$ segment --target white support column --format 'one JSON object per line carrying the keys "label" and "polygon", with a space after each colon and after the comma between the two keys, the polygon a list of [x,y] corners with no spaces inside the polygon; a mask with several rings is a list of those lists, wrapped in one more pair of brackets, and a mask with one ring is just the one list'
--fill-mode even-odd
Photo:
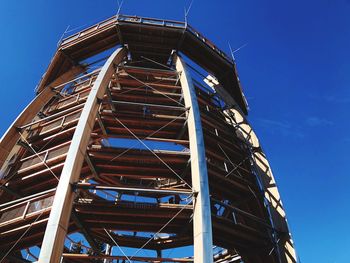
{"label": "white support column", "polygon": [[108,84],[111,77],[114,72],[114,65],[120,63],[126,54],[125,48],[119,48],[110,56],[100,72],[91,90],[78,123],[69,149],[67,155],[55,196],[48,223],[46,229],[42,245],[38,262],[41,263],[56,263],[60,262],[62,252],[73,203],[74,197],[74,193],[71,184],[78,181],[86,150],[95,121],[98,108],[98,100],[103,98]]}
{"label": "white support column", "polygon": [[193,226],[194,248],[194,263],[209,263],[213,262],[213,249],[212,233],[211,212],[209,192],[209,187],[207,166],[206,162],[204,141],[199,108],[195,88],[193,85],[191,77],[187,71],[185,62],[178,56],[176,58],[176,69],[179,73],[185,104],[185,106],[189,108],[188,117],[188,129],[190,145],[191,163],[192,186],[194,191],[198,192],[194,204]]}

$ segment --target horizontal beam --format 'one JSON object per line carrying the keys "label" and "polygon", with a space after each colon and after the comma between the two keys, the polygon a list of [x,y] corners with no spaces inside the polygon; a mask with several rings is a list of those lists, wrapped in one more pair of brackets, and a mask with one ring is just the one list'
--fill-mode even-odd
{"label": "horizontal beam", "polygon": [[55,89],[55,90],[63,87],[75,81],[77,81],[85,77],[88,77],[95,74],[99,73],[101,71],[102,67],[100,68],[99,68],[91,72],[86,74],[73,79],[66,82],[57,86],[51,88],[54,89]]}
{"label": "horizontal beam", "polygon": [[82,103],[77,105],[51,115],[35,121],[31,122],[17,128],[21,130],[36,124],[53,119],[62,117],[69,113],[73,112],[75,110],[79,110],[77,109],[83,108],[84,104]]}
{"label": "horizontal beam", "polygon": [[[139,70],[141,73],[146,72],[149,74],[149,72],[161,73],[170,75],[177,76],[177,72],[172,70],[158,69],[153,68],[141,67],[125,65],[121,67],[119,67],[119,69],[123,69],[127,71],[128,70]],[[174,80],[176,80],[175,78]]]}
{"label": "horizontal beam", "polygon": [[233,211],[246,217],[271,229],[273,229],[274,228],[263,219],[249,213],[242,210],[238,208],[225,203],[219,200],[212,198],[210,199],[221,205],[227,208],[232,210]]}
{"label": "horizontal beam", "polygon": [[[0,188],[2,190],[13,196],[17,197],[15,198],[20,198],[21,196],[20,194],[4,185],[1,185]],[[1,209],[1,205],[0,207]]]}
{"label": "horizontal beam", "polygon": [[76,254],[64,253],[62,254],[63,258],[78,259],[113,259],[117,260],[118,259],[123,260],[127,260],[131,259],[134,261],[155,262],[194,262],[193,259],[187,258],[164,258],[144,257],[136,257],[116,256],[102,255],[96,256],[85,254]]}
{"label": "horizontal beam", "polygon": [[134,105],[141,106],[154,107],[170,109],[175,110],[181,110],[185,111],[188,110],[187,108],[183,107],[172,106],[166,105],[157,104],[141,103],[126,101],[115,101],[115,100],[111,102],[114,104],[119,104]]}
{"label": "horizontal beam", "polygon": [[6,207],[19,203],[24,202],[22,201],[27,201],[34,198],[47,194],[56,190],[56,188],[55,188],[48,190],[38,193],[28,196],[11,201],[10,201],[6,203],[0,204],[0,209]]}
{"label": "horizontal beam", "polygon": [[78,183],[73,185],[73,187],[75,187],[79,189],[83,189],[104,190],[111,190],[115,191],[132,192],[154,193],[167,194],[188,194],[186,195],[192,194],[196,194],[189,189],[183,189],[179,190],[175,189],[162,189],[144,188],[126,187],[108,186],[104,186],[86,183]]}

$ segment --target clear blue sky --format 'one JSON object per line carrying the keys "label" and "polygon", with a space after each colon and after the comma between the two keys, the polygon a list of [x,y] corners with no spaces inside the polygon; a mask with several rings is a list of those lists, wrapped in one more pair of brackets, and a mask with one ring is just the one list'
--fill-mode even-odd
{"label": "clear blue sky", "polygon": [[[292,1],[232,0],[221,1],[195,0],[189,15],[189,22],[196,28],[224,50],[228,51],[228,41],[234,49],[248,43],[236,55],[240,78],[251,109],[249,118],[258,135],[269,158],[282,196],[297,249],[302,262],[335,263],[350,262],[350,212],[349,169],[350,125],[349,118],[350,94],[350,0],[296,0]],[[34,95],[33,91],[55,51],[56,44],[68,24],[72,27],[95,23],[116,13],[116,0],[93,1],[89,0],[70,0],[50,1],[44,0],[26,1],[1,0],[0,7],[1,60],[0,65],[0,92],[2,104],[0,108],[0,134],[4,133],[6,129]],[[163,0],[125,0],[122,13],[135,15],[183,20],[183,7],[189,5],[190,0],[167,1]]]}

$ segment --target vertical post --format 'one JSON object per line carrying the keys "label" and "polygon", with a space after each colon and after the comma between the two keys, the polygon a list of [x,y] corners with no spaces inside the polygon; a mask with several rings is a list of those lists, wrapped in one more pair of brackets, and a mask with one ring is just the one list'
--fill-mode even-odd
{"label": "vertical post", "polygon": [[[111,249],[112,247],[108,244],[106,244],[105,255],[107,255],[107,256],[111,255]],[[112,261],[108,259],[104,259],[103,262],[104,263],[108,263],[112,262]]]}
{"label": "vertical post", "polygon": [[209,192],[208,174],[206,161],[204,141],[199,108],[195,89],[190,75],[186,68],[186,65],[180,56],[176,56],[176,69],[180,75],[180,81],[184,98],[185,105],[189,110],[187,120],[190,145],[192,186],[194,191],[198,192],[194,204],[193,227],[194,249],[194,263],[209,263],[213,262],[213,250],[211,214]]}
{"label": "vertical post", "polygon": [[91,90],[83,109],[69,148],[66,159],[57,188],[43,240],[38,262],[41,263],[56,263],[60,261],[73,204],[74,194],[71,184],[78,181],[86,150],[95,121],[99,104],[98,101],[103,98],[108,84],[111,77],[114,72],[114,65],[120,63],[126,54],[125,48],[119,48],[111,55],[101,70]]}

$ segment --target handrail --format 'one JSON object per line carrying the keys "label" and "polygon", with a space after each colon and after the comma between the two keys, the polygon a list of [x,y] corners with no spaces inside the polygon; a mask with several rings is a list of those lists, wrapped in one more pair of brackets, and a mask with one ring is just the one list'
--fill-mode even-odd
{"label": "handrail", "polygon": [[215,51],[220,55],[222,56],[227,60],[233,64],[234,62],[225,52],[218,48],[215,44],[205,37],[198,31],[191,26],[192,25],[187,25],[187,30],[199,39],[208,46]]}
{"label": "handrail", "polygon": [[53,188],[39,193],[34,194],[29,196],[23,197],[19,199],[13,200],[6,203],[0,204],[0,210],[2,210],[2,209],[21,204],[23,202],[25,203],[29,201],[37,200],[41,199],[50,193],[55,191],[56,189],[57,188]]}
{"label": "handrail", "polygon": [[242,215],[242,216],[252,220],[255,222],[260,224],[270,229],[274,229],[272,225],[270,224],[265,220],[256,216],[242,210],[238,208],[225,203],[212,197],[211,196],[211,200],[220,205],[230,210],[234,213],[236,213]]}
{"label": "handrail", "polygon": [[[59,46],[65,45],[66,44],[77,38],[78,38],[83,35],[87,32],[94,28],[99,29],[108,25],[112,25],[117,19],[114,15],[113,17],[106,19],[100,22],[75,33],[65,38],[63,38],[59,44]],[[106,23],[109,22],[111,23]],[[101,26],[102,25],[104,26]]]}
{"label": "handrail", "polygon": [[53,198],[54,197],[53,192],[50,190],[41,196],[35,197],[31,199],[22,201],[22,202],[13,205],[9,207],[4,208],[0,210],[0,225],[9,224],[7,223],[13,222],[19,219],[25,219],[28,215],[42,211],[51,207],[52,206]]}
{"label": "handrail", "polygon": [[159,26],[173,28],[184,29],[190,33],[222,57],[226,60],[232,64],[234,64],[234,62],[225,52],[218,48],[215,44],[205,37],[198,31],[191,26],[184,22],[180,21],[162,19],[143,17],[137,16],[123,15],[119,14],[109,18],[91,26],[74,34],[62,39],[59,45],[60,46],[67,44],[76,39],[90,32],[121,22],[151,25],[155,26]]}

